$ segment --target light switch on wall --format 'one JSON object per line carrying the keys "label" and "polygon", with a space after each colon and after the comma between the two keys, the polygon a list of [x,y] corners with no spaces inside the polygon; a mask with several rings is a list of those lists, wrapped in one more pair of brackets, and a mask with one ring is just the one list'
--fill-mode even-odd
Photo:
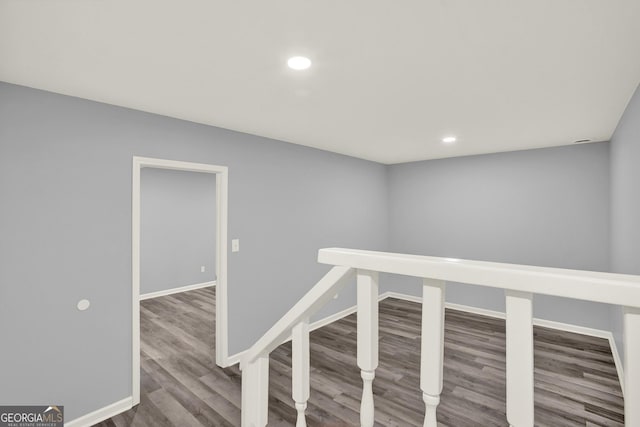
{"label": "light switch on wall", "polygon": [[232,243],[232,252],[239,252],[239,239],[233,239],[231,243]]}
{"label": "light switch on wall", "polygon": [[201,266],[201,273],[204,273],[205,271],[205,266]]}

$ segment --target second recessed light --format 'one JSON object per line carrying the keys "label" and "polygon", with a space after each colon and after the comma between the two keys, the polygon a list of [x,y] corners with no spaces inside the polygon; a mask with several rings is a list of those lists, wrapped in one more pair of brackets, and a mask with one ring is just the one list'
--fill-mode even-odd
{"label": "second recessed light", "polygon": [[311,65],[311,61],[309,58],[301,56],[296,56],[288,59],[287,63],[289,67],[290,68],[296,70],[303,70],[308,69]]}
{"label": "second recessed light", "polygon": [[442,140],[443,143],[450,144],[456,142],[456,140],[457,140],[455,136],[446,136],[448,137],[444,137]]}

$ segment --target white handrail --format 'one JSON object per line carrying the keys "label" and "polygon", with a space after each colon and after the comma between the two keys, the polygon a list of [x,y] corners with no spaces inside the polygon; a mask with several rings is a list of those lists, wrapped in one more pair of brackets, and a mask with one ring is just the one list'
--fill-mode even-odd
{"label": "white handrail", "polygon": [[269,354],[285,340],[295,329],[299,332],[292,335],[293,341],[296,346],[293,379],[293,398],[296,402],[296,406],[299,413],[297,427],[303,427],[307,424],[304,419],[304,411],[309,392],[308,319],[323,306],[346,285],[347,279],[353,276],[354,270],[347,267],[336,266],[331,269],[320,281],[247,351],[241,360],[240,366],[242,370],[242,427],[263,427],[267,425],[268,407],[268,386]]}
{"label": "white handrail", "polygon": [[319,250],[318,263],[345,266],[353,268],[368,270],[478,285],[516,291],[550,295],[640,308],[640,276],[532,266],[413,255],[338,248],[328,248]]}
{"label": "white handrail", "polygon": [[640,427],[640,320],[640,276],[541,267],[337,248],[319,250],[318,262],[335,266],[246,353],[242,360],[242,427],[264,427],[267,423],[269,353],[293,333],[293,397],[298,412],[297,427],[305,427],[306,402],[309,397],[309,347],[308,320],[346,284],[346,279],[357,273],[358,310],[358,362],[363,380],[363,393],[361,405],[361,426],[374,425],[374,412],[372,386],[378,362],[378,272],[391,273],[423,278],[421,387],[425,404],[425,427],[437,426],[436,412],[442,390],[444,327],[444,301],[446,282],[459,282],[505,289],[506,313],[507,418],[511,426],[524,427],[533,426],[533,339],[532,308],[533,294],[543,294],[620,305],[624,306],[625,368],[625,425]]}

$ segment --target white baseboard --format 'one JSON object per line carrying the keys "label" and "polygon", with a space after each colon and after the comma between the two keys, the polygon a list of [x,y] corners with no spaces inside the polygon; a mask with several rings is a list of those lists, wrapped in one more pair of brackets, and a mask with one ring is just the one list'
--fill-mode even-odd
{"label": "white baseboard", "polygon": [[[341,311],[328,316],[311,323],[310,322],[309,329],[309,333],[320,328],[328,325],[356,312],[357,310],[357,306],[353,306],[345,309]],[[281,345],[292,340],[292,336],[290,335],[282,341]]]}
{"label": "white baseboard", "polygon": [[623,396],[624,396],[624,381],[623,366],[617,346],[612,332],[608,331],[585,327],[581,326],[535,318],[533,320],[533,325],[563,331],[571,332],[579,334],[601,338],[605,339],[609,342],[610,348],[616,369]]}
{"label": "white baseboard", "polygon": [[534,318],[533,323],[534,325],[551,329],[570,332],[585,335],[601,338],[608,339],[613,335],[610,331],[601,330],[587,327],[559,322],[536,318]]}
{"label": "white baseboard", "polygon": [[[624,394],[624,384],[623,367],[620,357],[612,332],[559,322],[536,318],[533,318],[533,324],[537,326],[607,339],[609,342],[621,386]],[[449,309],[471,313],[501,319],[506,319],[506,314],[502,312],[453,303],[445,303],[445,307]],[[315,330],[341,319],[357,311],[357,306],[354,305],[310,324],[310,331]],[[387,291],[379,295],[379,301],[389,298],[394,298],[417,303],[422,303],[422,297],[411,295],[391,291]],[[231,365],[239,363],[242,357],[247,350],[229,356],[228,360]],[[282,342],[283,344],[291,340],[291,335]]]}
{"label": "white baseboard", "polygon": [[354,305],[334,314],[328,316],[324,318],[318,320],[310,324],[309,328],[310,332],[318,329],[343,318],[356,312],[358,307]]}
{"label": "white baseboard", "polygon": [[[607,339],[612,338],[612,333],[608,331],[560,322],[537,318],[533,318],[533,324],[537,326],[570,332]],[[506,314],[502,312],[453,303],[446,302],[445,307],[449,309],[487,316],[493,318],[506,319]],[[422,302],[421,297],[394,292],[386,292],[381,295],[380,300],[390,297],[418,303]]]}
{"label": "white baseboard", "polygon": [[216,281],[209,281],[211,282],[206,282],[174,288],[160,291],[143,294],[140,295],[139,299],[144,300],[173,294],[188,291],[214,286],[216,285]]}
{"label": "white baseboard", "polygon": [[422,298],[418,296],[416,296],[395,292],[391,291],[387,291],[379,295],[379,301],[381,301],[387,298],[394,298],[409,301],[418,303],[422,303]]}
{"label": "white baseboard", "polygon": [[[313,331],[337,321],[356,312],[358,307],[354,305],[343,310],[313,322],[309,326],[309,332]],[[418,303],[422,302],[420,297],[390,291],[380,294],[378,300],[381,301],[387,298],[395,298]],[[447,308],[458,309],[463,310],[459,307],[469,308],[467,311],[475,310],[474,313],[479,314],[496,316],[492,315],[499,312],[492,312],[488,310],[476,309],[472,307],[462,306],[447,303]],[[229,357],[227,360],[231,365],[239,363],[243,355],[249,350],[244,350]],[[291,340],[291,336],[289,336],[283,340],[281,344],[283,344]],[[504,314],[502,314],[502,318],[504,318]]]}
{"label": "white baseboard", "polygon": [[[620,384],[624,396],[624,384],[623,365],[612,332],[603,330],[537,318],[533,318],[533,324],[537,326],[601,338],[608,340],[614,361]],[[505,319],[507,315],[502,312],[490,310],[469,306],[452,303],[445,303],[445,307],[449,309],[467,312],[494,318]],[[380,295],[380,300],[388,298],[395,298],[418,303],[422,302],[421,297],[395,292],[386,292]]]}
{"label": "white baseboard", "polygon": [[625,385],[624,376],[624,366],[620,357],[620,354],[616,344],[615,338],[611,333],[609,337],[608,336],[609,341],[617,372],[623,396],[624,397],[625,390],[624,383]]}
{"label": "white baseboard", "polygon": [[454,303],[445,302],[445,308],[484,316],[493,318],[502,319],[506,319],[506,314],[502,312],[486,309]]}
{"label": "white baseboard", "polygon": [[64,423],[65,427],[87,427],[92,426],[98,423],[130,409],[132,408],[132,397],[128,397],[119,401],[118,401],[92,412],[68,422]]}
{"label": "white baseboard", "polygon": [[244,355],[248,350],[244,350],[229,356],[227,359],[227,367],[240,363],[241,360]]}
{"label": "white baseboard", "polygon": [[[445,302],[445,308],[486,316],[494,318],[505,319],[505,314],[501,312],[464,305],[447,302]],[[422,298],[418,296],[389,291],[381,294],[379,300],[383,300],[387,298],[394,298],[417,303],[422,304]]]}
{"label": "white baseboard", "polygon": [[[309,326],[309,332],[311,332],[325,326],[337,321],[357,311],[357,306],[354,305],[343,310],[313,322]],[[234,364],[239,363],[244,355],[248,350],[245,350],[230,356],[227,360],[230,365]],[[288,337],[284,339],[280,345],[292,340],[291,334]]]}
{"label": "white baseboard", "polygon": [[[453,303],[445,302],[445,308],[481,315],[494,318],[505,319],[505,314],[501,312],[485,309]],[[422,298],[418,296],[400,293],[391,291],[387,291],[380,295],[379,300],[381,301],[387,298],[394,298],[417,303],[422,304]]]}
{"label": "white baseboard", "polygon": [[[541,319],[534,318],[534,325],[603,338],[609,341],[612,353],[622,390],[624,396],[624,382],[623,367],[612,332]],[[88,427],[128,410],[132,408],[132,397],[128,397],[66,423],[65,427]],[[505,313],[452,303],[445,303],[446,308],[497,318],[504,319]],[[310,331],[315,330],[341,319],[357,311],[357,306],[353,306],[314,322],[310,326]],[[379,297],[380,302],[389,297],[418,303],[422,302],[420,297],[396,292],[384,292]],[[193,285],[185,287],[176,288],[171,292],[163,295],[216,285],[214,281],[204,284]],[[232,355],[228,357],[229,366],[239,363],[247,350]],[[160,295],[146,294],[146,298],[152,298]],[[291,341],[290,336],[282,342]]]}

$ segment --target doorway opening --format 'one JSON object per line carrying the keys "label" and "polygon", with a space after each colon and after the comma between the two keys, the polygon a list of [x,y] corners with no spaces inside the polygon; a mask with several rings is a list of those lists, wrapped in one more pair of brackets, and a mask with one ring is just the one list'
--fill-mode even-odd
{"label": "doorway opening", "polygon": [[228,351],[227,298],[227,225],[228,199],[228,168],[223,166],[141,157],[133,157],[132,202],[132,405],[137,405],[140,401],[140,296],[141,274],[141,169],[146,168],[152,168],[215,174],[216,200],[216,211],[215,220],[216,224],[215,267],[216,278],[215,341],[216,365],[223,367],[231,366]]}

